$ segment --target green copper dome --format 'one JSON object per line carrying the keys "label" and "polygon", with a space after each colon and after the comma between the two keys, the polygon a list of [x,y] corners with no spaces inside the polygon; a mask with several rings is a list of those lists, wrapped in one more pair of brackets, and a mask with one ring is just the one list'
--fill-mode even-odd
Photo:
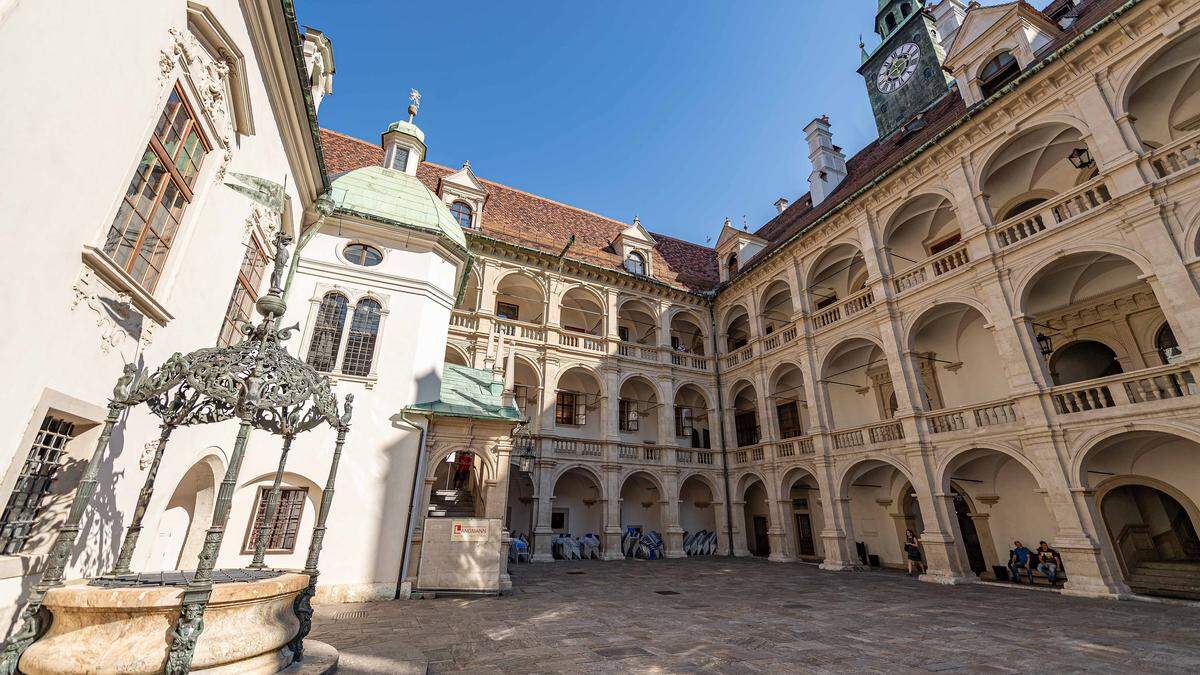
{"label": "green copper dome", "polygon": [[331,196],[337,208],[415,228],[441,234],[466,249],[466,239],[461,227],[443,202],[418,179],[405,173],[377,166],[367,166],[345,173],[332,182]]}

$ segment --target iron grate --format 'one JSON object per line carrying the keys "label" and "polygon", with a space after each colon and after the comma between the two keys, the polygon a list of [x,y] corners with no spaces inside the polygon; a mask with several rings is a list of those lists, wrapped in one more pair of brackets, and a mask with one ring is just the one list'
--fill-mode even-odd
{"label": "iron grate", "polygon": [[657,594],[666,596],[673,595],[679,595],[680,593],[670,590],[660,590],[654,592]]}
{"label": "iron grate", "polygon": [[353,610],[351,611],[347,611],[336,613],[333,618],[337,620],[355,619],[364,618],[368,615],[366,610]]}

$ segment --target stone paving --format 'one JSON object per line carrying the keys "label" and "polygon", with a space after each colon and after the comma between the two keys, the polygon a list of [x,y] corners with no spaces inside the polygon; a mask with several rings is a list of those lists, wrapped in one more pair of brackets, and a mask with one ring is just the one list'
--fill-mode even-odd
{"label": "stone paving", "polygon": [[1121,602],[1067,597],[1054,592],[986,585],[947,587],[924,583],[893,572],[831,573],[807,565],[770,563],[755,559],[710,558],[660,561],[576,562],[520,566],[513,570],[514,594],[506,597],[451,598],[318,607],[312,637],[335,645],[342,653],[342,673],[447,672],[497,673],[566,672],[943,672],[1200,672],[1200,607],[1132,601]]}

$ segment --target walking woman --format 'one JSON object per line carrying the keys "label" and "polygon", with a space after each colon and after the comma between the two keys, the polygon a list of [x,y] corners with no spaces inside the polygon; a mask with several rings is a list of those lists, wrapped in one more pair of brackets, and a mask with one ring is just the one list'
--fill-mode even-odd
{"label": "walking woman", "polygon": [[927,572],[918,543],[916,536],[911,529],[907,529],[905,535],[904,550],[906,555],[908,574],[910,577],[915,575],[918,576]]}

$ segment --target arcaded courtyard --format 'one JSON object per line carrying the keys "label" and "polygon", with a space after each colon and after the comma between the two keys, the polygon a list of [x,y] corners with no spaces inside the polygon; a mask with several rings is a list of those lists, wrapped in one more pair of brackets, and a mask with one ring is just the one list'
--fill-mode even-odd
{"label": "arcaded courtyard", "polygon": [[1197,672],[1200,668],[1200,604],[1094,600],[1068,597],[1049,591],[981,585],[946,587],[919,582],[894,572],[830,573],[809,565],[768,563],[757,559],[698,558],[649,562],[570,562],[516,567],[512,572],[516,591],[508,597],[455,598],[319,607],[312,636],[341,650],[341,673],[448,672],[921,672]]}

